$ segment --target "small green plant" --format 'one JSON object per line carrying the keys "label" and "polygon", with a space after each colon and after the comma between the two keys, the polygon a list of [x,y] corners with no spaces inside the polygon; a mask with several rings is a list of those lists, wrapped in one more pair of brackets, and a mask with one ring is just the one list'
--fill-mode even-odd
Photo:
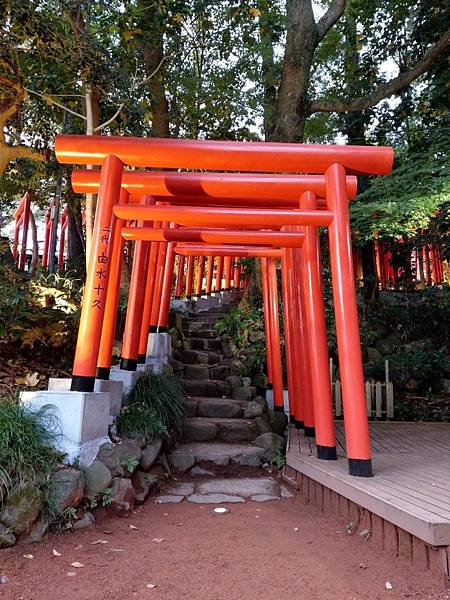
{"label": "small green plant", "polygon": [[151,487],[155,485],[158,481],[158,477],[154,474],[150,473],[146,473],[144,476],[144,481]]}
{"label": "small green plant", "polygon": [[113,489],[111,488],[107,488],[100,493],[101,502],[103,507],[105,507],[112,503],[113,495]]}
{"label": "small green plant", "polygon": [[50,475],[55,466],[61,461],[62,455],[54,449],[56,438],[57,422],[54,415],[44,410],[32,411],[7,399],[0,399],[0,496],[12,486],[18,483],[29,482],[36,484],[43,490],[46,486]]}
{"label": "small green plant", "polygon": [[135,457],[129,457],[127,458],[121,462],[121,465],[125,468],[128,473],[133,473],[137,466],[138,466],[139,462]]}
{"label": "small green plant", "polygon": [[276,448],[271,451],[270,464],[278,468],[282,468],[286,463],[286,458],[285,454],[281,449],[277,448]]}
{"label": "small green plant", "polygon": [[63,512],[62,514],[62,518],[66,523],[70,523],[77,519],[77,512],[76,508],[72,507],[67,507]]}
{"label": "small green plant", "polygon": [[134,438],[140,435],[144,435],[147,440],[151,440],[166,435],[167,429],[160,419],[155,413],[152,408],[142,404],[133,404],[124,408],[121,413],[117,418],[117,427],[119,432],[123,435],[130,438]]}

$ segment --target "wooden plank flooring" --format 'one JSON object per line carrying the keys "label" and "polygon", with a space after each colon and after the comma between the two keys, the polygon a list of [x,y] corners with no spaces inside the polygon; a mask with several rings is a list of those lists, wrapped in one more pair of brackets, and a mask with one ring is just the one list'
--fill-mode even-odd
{"label": "wooden plank flooring", "polygon": [[290,427],[287,455],[287,465],[416,536],[432,545],[450,545],[450,423],[420,423],[370,422],[375,477],[371,478],[358,478],[349,476],[345,454],[345,434],[342,422],[336,422],[336,435],[338,454],[338,461],[322,461],[317,459],[314,441],[305,437],[302,431]]}

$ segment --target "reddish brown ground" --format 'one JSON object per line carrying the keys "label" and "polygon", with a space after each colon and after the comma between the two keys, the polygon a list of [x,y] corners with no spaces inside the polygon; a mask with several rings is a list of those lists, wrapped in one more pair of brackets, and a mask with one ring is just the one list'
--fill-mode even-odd
{"label": "reddish brown ground", "polygon": [[[212,515],[212,507],[187,504],[154,506],[151,502],[139,508],[130,519],[98,519],[96,525],[86,530],[71,534],[51,534],[39,545],[28,546],[20,545],[0,552],[0,573],[9,577],[11,582],[0,586],[0,600],[126,600],[130,599],[199,600],[364,600],[415,598],[439,600],[449,598],[429,572],[411,572],[400,559],[393,559],[358,539],[349,537],[334,518],[326,519],[314,506],[306,506],[301,498],[278,502],[231,505],[231,512],[223,516]],[[83,568],[70,567],[74,560],[84,564]],[[106,540],[107,544],[91,545],[99,539]],[[23,554],[33,553],[34,559],[25,559]],[[392,591],[386,589],[386,581],[392,582]],[[161,543],[154,542],[153,538],[167,538]],[[62,555],[53,556],[53,548]]]}

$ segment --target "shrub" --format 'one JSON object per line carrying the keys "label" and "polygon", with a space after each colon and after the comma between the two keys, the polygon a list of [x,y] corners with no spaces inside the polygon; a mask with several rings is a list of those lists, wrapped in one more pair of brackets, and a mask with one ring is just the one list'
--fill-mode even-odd
{"label": "shrub", "polygon": [[146,438],[151,439],[162,436],[169,430],[181,431],[184,414],[184,403],[181,385],[176,379],[163,375],[150,373],[139,378],[128,398],[128,405],[118,418],[117,423],[120,432],[129,437],[135,437],[139,434],[143,434]]}
{"label": "shrub", "polygon": [[7,399],[0,399],[0,501],[2,487],[7,489],[12,485],[27,482],[32,482],[40,488],[44,488],[52,471],[63,456],[54,449],[56,424],[54,416],[43,410],[37,411],[32,411]]}

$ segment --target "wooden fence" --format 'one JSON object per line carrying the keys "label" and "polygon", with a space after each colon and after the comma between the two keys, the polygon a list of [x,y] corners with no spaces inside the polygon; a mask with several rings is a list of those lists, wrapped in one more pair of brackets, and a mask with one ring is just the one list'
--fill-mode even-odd
{"label": "wooden fence", "polygon": [[[389,381],[389,361],[385,359],[385,382],[369,380],[365,382],[365,387],[367,411],[369,418],[384,419],[394,419],[394,413],[393,383]],[[330,377],[334,410],[335,417],[342,417],[343,413],[341,386],[340,379],[333,380],[333,359],[330,359]]]}

